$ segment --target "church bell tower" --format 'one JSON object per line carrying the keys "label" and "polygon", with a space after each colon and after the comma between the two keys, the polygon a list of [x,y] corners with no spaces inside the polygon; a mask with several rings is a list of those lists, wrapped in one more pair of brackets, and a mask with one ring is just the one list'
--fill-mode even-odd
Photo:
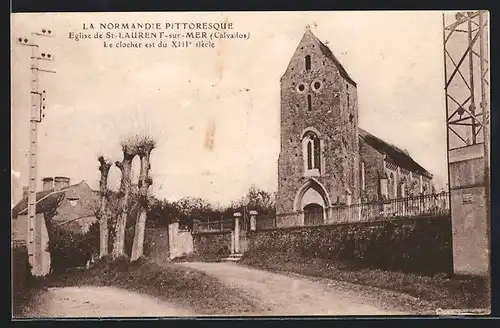
{"label": "church bell tower", "polygon": [[278,164],[277,226],[288,226],[329,223],[329,208],[336,205],[356,203],[359,199],[359,174],[358,113],[356,83],[352,80],[330,49],[307,28],[281,79],[281,140]]}

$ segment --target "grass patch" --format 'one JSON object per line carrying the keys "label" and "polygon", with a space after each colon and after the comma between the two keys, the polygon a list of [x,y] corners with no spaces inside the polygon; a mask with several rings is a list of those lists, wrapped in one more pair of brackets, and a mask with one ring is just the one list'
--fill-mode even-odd
{"label": "grass patch", "polygon": [[364,268],[347,263],[341,263],[315,258],[307,258],[281,253],[266,254],[268,253],[246,253],[239,263],[261,269],[278,272],[291,272],[309,276],[325,278],[385,289],[405,293],[434,304],[435,308],[450,309],[490,309],[490,293],[489,284],[486,279],[475,277],[448,277],[443,274],[431,276],[425,276],[401,272]]}
{"label": "grass patch", "polygon": [[28,317],[30,313],[33,313],[32,309],[36,307],[36,302],[44,291],[43,287],[39,286],[39,283],[31,283],[20,293],[14,294],[12,298],[12,316],[16,319]]}
{"label": "grass patch", "polygon": [[165,300],[184,308],[190,309],[195,313],[201,315],[226,315],[230,313],[252,313],[257,309],[257,305],[237,291],[228,287],[215,278],[197,270],[181,266],[172,262],[158,263],[142,259],[131,263],[126,259],[118,259],[114,261],[103,259],[87,270],[70,272],[49,277],[43,282],[45,287],[59,287],[88,285],[95,286],[112,286],[142,293]]}

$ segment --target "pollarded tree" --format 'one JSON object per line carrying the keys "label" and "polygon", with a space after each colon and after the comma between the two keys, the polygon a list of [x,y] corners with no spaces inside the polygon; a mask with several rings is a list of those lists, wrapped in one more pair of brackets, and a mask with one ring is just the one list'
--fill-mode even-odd
{"label": "pollarded tree", "polygon": [[119,192],[120,202],[120,212],[116,221],[115,232],[115,237],[112,254],[114,259],[115,258],[125,255],[125,234],[128,215],[128,210],[130,201],[131,179],[132,161],[137,154],[137,150],[135,140],[131,139],[122,142],[123,159],[120,163],[118,160],[115,164],[121,171],[121,180]]}
{"label": "pollarded tree", "polygon": [[99,237],[100,253],[99,251],[100,257],[108,256],[108,238],[109,240],[108,226],[107,197],[108,191],[107,184],[109,172],[112,164],[109,161],[105,160],[103,156],[99,156],[98,160],[100,164],[99,169],[101,173],[100,184],[100,199],[99,222],[99,226],[100,238]]}
{"label": "pollarded tree", "polygon": [[149,172],[151,168],[150,161],[150,155],[156,145],[155,141],[147,135],[142,138],[137,139],[136,147],[138,151],[138,155],[140,156],[140,172],[138,184],[139,202],[140,207],[139,210],[139,216],[136,222],[135,229],[134,239],[131,257],[132,262],[138,259],[143,255],[143,250],[148,204],[148,190],[152,182]]}

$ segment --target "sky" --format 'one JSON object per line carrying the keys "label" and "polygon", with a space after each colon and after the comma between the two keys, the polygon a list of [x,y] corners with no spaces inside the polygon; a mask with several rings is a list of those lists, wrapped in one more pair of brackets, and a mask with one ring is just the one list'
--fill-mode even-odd
{"label": "sky", "polygon": [[[393,12],[356,12],[150,13],[70,13],[12,14],[12,41],[44,28],[53,30],[54,38],[39,38],[40,50],[53,54],[54,61],[41,64],[41,68],[55,70],[56,74],[42,74],[39,80],[40,88],[46,90],[46,116],[39,126],[37,162],[38,189],[41,189],[41,178],[48,176],[69,176],[72,182],[84,180],[93,188],[98,189],[99,175],[97,157],[101,154],[114,161],[122,159],[120,141],[128,135],[147,132],[159,142],[151,157],[152,192],[158,197],[173,200],[187,196],[200,197],[223,205],[243,195],[251,184],[269,191],[277,191],[277,163],[280,141],[280,80],[308,24],[317,37],[328,45],[358,86],[359,126],[373,134],[408,151],[415,160],[433,174],[437,188],[443,187],[447,181],[442,24],[441,12]],[[216,42],[216,48],[111,49],[103,47],[103,40],[95,39],[74,40],[69,38],[69,32],[82,32],[82,24],[109,22],[187,22],[232,22],[235,32],[251,34],[249,39],[227,39]],[[14,204],[20,199],[23,185],[28,183],[30,49],[11,43],[12,92],[12,191]],[[113,190],[119,186],[120,171],[112,167],[109,184]],[[137,158],[134,162],[135,177],[139,163]]]}

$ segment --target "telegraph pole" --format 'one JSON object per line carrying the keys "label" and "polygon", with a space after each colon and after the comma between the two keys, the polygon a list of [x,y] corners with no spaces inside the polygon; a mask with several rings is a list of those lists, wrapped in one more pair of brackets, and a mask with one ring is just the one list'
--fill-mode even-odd
{"label": "telegraph pole", "polygon": [[[38,80],[39,73],[55,73],[55,71],[41,69],[39,66],[39,61],[53,61],[53,56],[49,53],[40,53],[38,44],[26,38],[19,37],[16,42],[20,45],[31,47],[31,62],[30,66],[31,72],[31,82],[30,95],[31,99],[30,120],[30,133],[29,162],[28,207],[28,223],[27,246],[30,263],[32,267],[32,273],[35,275],[42,275],[41,269],[41,263],[39,257],[41,253],[37,252],[37,239],[41,237],[36,235],[41,232],[36,225],[36,194],[37,172],[37,131],[38,123],[40,123],[45,115],[45,90],[39,91]],[[30,33],[34,36],[53,37],[53,34],[51,30],[42,29],[41,32]]]}

